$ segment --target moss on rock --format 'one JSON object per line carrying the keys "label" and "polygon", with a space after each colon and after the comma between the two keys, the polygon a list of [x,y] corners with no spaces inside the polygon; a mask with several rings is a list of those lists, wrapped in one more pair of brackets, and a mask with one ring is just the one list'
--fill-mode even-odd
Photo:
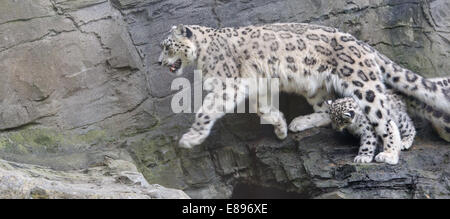
{"label": "moss on rock", "polygon": [[16,154],[32,154],[41,153],[50,154],[67,151],[76,151],[95,145],[102,143],[106,143],[114,140],[114,138],[108,136],[105,130],[92,130],[82,134],[76,134],[75,132],[63,131],[47,128],[28,128],[18,131],[3,133],[0,136],[0,152],[4,152]]}
{"label": "moss on rock", "polygon": [[182,189],[186,187],[182,177],[183,175],[180,159],[175,150],[177,143],[173,137],[162,135],[156,136],[146,136],[130,143],[130,147],[129,149],[134,158],[139,170],[150,183],[157,183],[169,187]]}

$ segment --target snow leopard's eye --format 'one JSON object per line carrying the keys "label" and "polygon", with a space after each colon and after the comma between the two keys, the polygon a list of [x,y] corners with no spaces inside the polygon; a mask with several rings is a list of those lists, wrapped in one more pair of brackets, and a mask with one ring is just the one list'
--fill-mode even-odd
{"label": "snow leopard's eye", "polygon": [[353,110],[351,110],[345,113],[343,113],[344,118],[349,118],[350,119],[354,117],[355,113]]}
{"label": "snow leopard's eye", "polygon": [[349,113],[351,118],[354,118],[355,114],[356,113],[352,110],[350,110]]}

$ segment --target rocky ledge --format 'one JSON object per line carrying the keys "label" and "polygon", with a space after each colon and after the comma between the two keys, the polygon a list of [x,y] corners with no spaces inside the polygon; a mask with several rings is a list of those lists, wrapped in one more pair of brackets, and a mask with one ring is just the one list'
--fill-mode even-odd
{"label": "rocky ledge", "polygon": [[253,148],[255,160],[258,164],[251,179],[261,185],[281,185],[289,191],[294,191],[303,197],[316,198],[450,198],[450,148],[448,143],[436,138],[432,140],[418,137],[412,149],[402,152],[400,163],[396,165],[389,165],[382,163],[359,164],[351,162],[358,151],[358,142],[349,135],[336,133],[330,129],[311,129],[306,133],[298,134],[293,138],[300,138],[300,143],[292,139],[279,144],[274,144],[273,140],[266,139],[258,143],[258,148]]}
{"label": "rocky ledge", "polygon": [[122,160],[114,160],[105,156],[104,162],[95,167],[77,171],[56,171],[40,166],[17,163],[0,160],[0,199],[4,198],[51,199],[59,198],[68,199],[90,199],[94,198],[99,199],[149,199],[154,198],[177,199],[185,199],[190,198],[182,191],[173,189],[169,189],[159,185],[150,185],[143,176],[132,163]]}

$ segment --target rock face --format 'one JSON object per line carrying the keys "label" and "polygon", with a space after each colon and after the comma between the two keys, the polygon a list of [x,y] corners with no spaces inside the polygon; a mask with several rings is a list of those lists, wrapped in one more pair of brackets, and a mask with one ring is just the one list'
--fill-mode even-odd
{"label": "rock face", "polygon": [[[210,138],[202,145],[190,151],[177,148],[177,140],[188,128],[193,120],[193,114],[173,114],[170,109],[171,97],[175,92],[169,88],[174,77],[155,63],[160,51],[159,42],[164,38],[171,26],[181,23],[219,27],[277,22],[307,22],[337,27],[367,42],[398,63],[427,77],[448,76],[450,49],[450,4],[445,0],[363,0],[349,1],[315,0],[300,1],[292,0],[231,1],[227,0],[90,0],[77,1],[55,0],[13,1],[5,0],[0,3],[0,155],[4,160],[45,166],[57,171],[75,171],[92,167],[102,162],[105,156],[135,163],[139,170],[150,183],[183,190],[193,198],[220,198],[239,197],[239,188],[261,186],[261,192],[268,188],[306,198],[321,197],[428,198],[449,197],[448,143],[430,136],[424,127],[412,150],[403,153],[400,166],[388,166],[379,164],[359,165],[351,163],[358,144],[350,138],[343,138],[328,129],[309,130],[297,144],[292,136],[284,142],[276,141],[270,126],[262,126],[255,115],[244,114],[228,115],[217,123]],[[292,95],[283,95],[280,99],[282,110],[289,121],[296,116],[309,113],[311,109],[303,99]]]}
{"label": "rock face", "polygon": [[[258,143],[258,147],[255,151],[256,160],[259,164],[252,179],[257,179],[255,183],[259,185],[270,185],[277,184],[289,191],[294,191],[306,197],[325,198],[450,198],[449,181],[449,159],[450,151],[449,144],[434,137],[426,140],[422,135],[417,138],[414,148],[401,154],[401,163],[395,166],[375,163],[367,164],[356,164],[351,162],[358,150],[358,143],[348,135],[340,135],[328,129],[314,129],[301,136],[301,142],[297,143],[293,140],[289,140],[280,144],[274,144],[272,140],[264,140]],[[439,152],[443,156],[436,156]]]}
{"label": "rock face", "polygon": [[135,165],[127,161],[106,158],[104,162],[100,165],[80,171],[56,171],[41,166],[22,164],[0,160],[0,198],[5,199],[5,198],[50,199],[60,198],[69,199],[128,199],[133,198],[144,199],[155,198],[178,199],[185,199],[189,198],[183,191],[172,189],[168,189],[159,185],[150,185],[145,179],[142,174],[138,172]]}

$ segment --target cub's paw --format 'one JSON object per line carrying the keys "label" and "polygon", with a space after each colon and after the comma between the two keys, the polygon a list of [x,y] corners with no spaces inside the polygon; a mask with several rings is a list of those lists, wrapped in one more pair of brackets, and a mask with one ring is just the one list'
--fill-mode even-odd
{"label": "cub's paw", "polygon": [[400,147],[401,150],[409,150],[407,149],[411,148],[412,144],[412,142],[406,141],[407,142],[403,141],[402,142],[402,143]]}
{"label": "cub's paw", "polygon": [[310,118],[301,116],[296,118],[289,124],[289,130],[293,132],[298,132],[302,131],[315,127],[311,122]]}
{"label": "cub's paw", "polygon": [[202,135],[198,133],[189,132],[185,134],[184,134],[180,140],[179,143],[179,147],[189,149],[193,148],[195,146],[200,144],[204,141],[205,137]]}
{"label": "cub's paw", "polygon": [[378,162],[382,162],[387,163],[393,165],[397,164],[399,160],[399,157],[397,153],[393,153],[392,151],[391,153],[385,152],[380,152],[375,158],[376,161]]}
{"label": "cub's paw", "polygon": [[359,155],[355,157],[354,160],[355,163],[368,163],[372,162],[373,158],[373,156],[365,155]]}

